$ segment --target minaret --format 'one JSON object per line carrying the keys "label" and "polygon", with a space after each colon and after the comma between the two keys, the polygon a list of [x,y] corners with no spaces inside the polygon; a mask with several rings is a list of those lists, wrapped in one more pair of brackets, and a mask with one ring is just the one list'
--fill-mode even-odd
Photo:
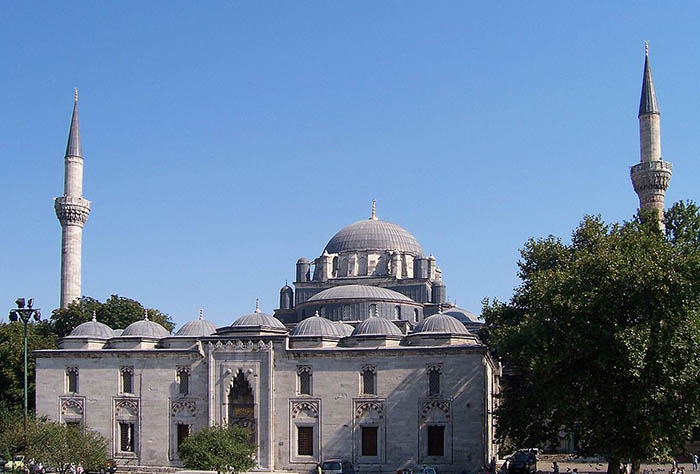
{"label": "minaret", "polygon": [[65,168],[63,197],[54,198],[54,207],[62,228],[61,265],[61,288],[60,307],[65,308],[76,299],[81,297],[81,265],[82,229],[90,213],[90,202],[82,197],[83,165],[82,149],[80,136],[78,106],[78,92],[76,88],[70,129],[64,163]]}
{"label": "minaret", "polygon": [[639,197],[641,209],[654,209],[658,211],[659,224],[662,230],[664,229],[665,194],[672,174],[672,163],[662,160],[661,151],[660,126],[660,115],[649,62],[648,49],[648,43],[645,43],[645,58],[642,87],[639,111],[640,147],[640,163],[631,168],[630,173],[634,188]]}

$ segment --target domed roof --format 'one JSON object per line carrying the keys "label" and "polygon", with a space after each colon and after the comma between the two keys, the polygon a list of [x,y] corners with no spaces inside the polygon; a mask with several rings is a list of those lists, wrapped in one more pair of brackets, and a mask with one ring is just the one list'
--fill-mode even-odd
{"label": "domed roof", "polygon": [[360,323],[352,332],[351,336],[396,336],[402,336],[401,332],[397,326],[387,319],[373,316]]}
{"label": "domed roof", "polygon": [[334,253],[349,251],[372,250],[388,250],[404,252],[418,256],[424,256],[421,246],[413,235],[398,225],[373,218],[352,223],[338,232],[330,239],[323,252]]}
{"label": "domed roof", "polygon": [[317,314],[299,322],[290,335],[291,337],[300,336],[333,337],[343,337],[342,328],[329,320],[321,317]]}
{"label": "domed roof", "polygon": [[384,288],[374,286],[358,285],[343,285],[326,289],[314,295],[307,300],[309,302],[340,299],[360,299],[385,300],[416,303],[408,297],[395,291]]}
{"label": "domed roof", "polygon": [[453,317],[463,323],[470,324],[479,323],[479,324],[483,323],[478,316],[466,310],[461,308],[456,307],[443,311],[443,313]]}
{"label": "domed roof", "polygon": [[144,310],[144,319],[133,323],[126,327],[121,334],[122,337],[130,336],[133,337],[145,337],[160,338],[169,336],[170,334],[164,327],[157,323],[148,319],[147,315]]}
{"label": "domed roof", "polygon": [[254,313],[241,316],[231,324],[231,327],[265,327],[287,329],[282,322],[273,316],[261,312],[259,308],[259,300],[256,300],[256,308]]}
{"label": "domed roof", "polygon": [[202,310],[200,310],[199,319],[187,322],[177,331],[176,336],[189,337],[197,337],[210,336],[216,332],[216,326],[210,321],[204,319]]}
{"label": "domed roof", "polygon": [[94,311],[93,313],[92,319],[79,325],[72,330],[68,337],[84,337],[102,339],[108,339],[114,336],[114,331],[107,325],[97,321]]}
{"label": "domed roof", "polygon": [[308,263],[309,263],[309,260],[307,258],[303,257],[302,257],[298,259],[297,264]]}
{"label": "domed roof", "polygon": [[338,330],[341,337],[343,337],[351,335],[354,330],[353,326],[349,324],[341,322],[335,322],[334,324],[338,326]]}
{"label": "domed roof", "polygon": [[470,333],[460,321],[453,317],[443,313],[439,313],[428,317],[416,326],[413,332],[418,333],[452,334],[460,334],[467,335]]}

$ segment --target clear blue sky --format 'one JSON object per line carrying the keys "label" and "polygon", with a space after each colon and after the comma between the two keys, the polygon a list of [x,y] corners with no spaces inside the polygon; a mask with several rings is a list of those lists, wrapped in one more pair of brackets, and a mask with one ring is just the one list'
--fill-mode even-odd
{"label": "clear blue sky", "polygon": [[103,300],[115,292],[169,313],[179,325],[197,316],[199,308],[219,326],[253,310],[256,296],[266,312],[274,311],[284,279],[293,280],[296,259],[317,257],[333,234],[346,225],[369,216],[371,198],[378,200],[378,215],[411,231],[442,268],[450,299],[478,314],[483,297],[508,298],[516,284],[518,250],[528,238],[553,234],[567,239],[584,214],[600,214],[607,220],[630,219],[639,203],[629,180],[629,167],[639,161],[637,113],[643,66],[643,40],[648,40],[661,112],[663,156],[675,165],[666,204],[683,199],[699,199],[700,5],[695,2],[300,2],[4,2],[0,19],[0,50],[4,59],[0,83],[5,110],[0,128],[3,168],[0,299],[9,310],[17,296],[34,297],[47,316],[59,303],[60,230],[51,199],[62,194],[63,162],[74,88],[80,88],[80,113],[85,163],[84,196],[94,204],[83,234],[83,294]]}

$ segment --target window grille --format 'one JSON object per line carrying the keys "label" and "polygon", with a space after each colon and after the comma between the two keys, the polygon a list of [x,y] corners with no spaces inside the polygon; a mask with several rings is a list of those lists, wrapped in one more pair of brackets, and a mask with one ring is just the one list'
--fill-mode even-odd
{"label": "window grille", "polygon": [[427,429],[428,433],[427,448],[427,452],[428,456],[444,456],[444,426],[428,426]]}
{"label": "window grille", "polygon": [[438,395],[440,392],[440,372],[436,370],[429,371],[429,395]]}
{"label": "window grille", "polygon": [[376,394],[376,370],[372,367],[365,367],[362,371],[362,394]]}
{"label": "window grille", "polygon": [[133,393],[134,389],[133,386],[133,367],[121,367],[121,389],[122,393]]}
{"label": "window grille", "polygon": [[300,394],[307,395],[311,395],[311,374],[306,371],[299,373]]}
{"label": "window grille", "polygon": [[134,452],[134,445],[133,441],[134,435],[134,423],[120,422],[119,427],[120,451],[125,452]]}
{"label": "window grille", "polygon": [[372,427],[362,426],[362,446],[361,448],[362,456],[378,456],[378,427]]}
{"label": "window grille", "polygon": [[298,455],[303,456],[313,456],[313,426],[299,426],[297,434],[297,449]]}
{"label": "window grille", "polygon": [[68,384],[67,391],[70,393],[78,393],[78,371],[77,367],[68,367],[66,373],[67,371],[67,386]]}

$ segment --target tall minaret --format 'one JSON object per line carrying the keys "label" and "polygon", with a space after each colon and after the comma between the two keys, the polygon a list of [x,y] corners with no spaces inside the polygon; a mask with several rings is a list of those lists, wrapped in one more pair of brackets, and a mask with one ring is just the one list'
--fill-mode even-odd
{"label": "tall minaret", "polygon": [[65,168],[63,197],[54,198],[54,207],[62,228],[61,269],[61,291],[60,304],[61,308],[65,308],[76,299],[81,297],[81,265],[82,229],[90,213],[90,202],[82,197],[83,165],[82,149],[80,136],[78,106],[78,92],[75,88],[73,111],[64,164]]}
{"label": "tall minaret", "polygon": [[640,163],[631,168],[630,173],[634,188],[639,197],[641,209],[655,209],[658,213],[660,228],[664,228],[665,193],[672,175],[672,163],[662,160],[661,151],[660,126],[660,115],[648,55],[648,43],[645,43],[645,58],[642,87],[639,111],[640,147]]}

